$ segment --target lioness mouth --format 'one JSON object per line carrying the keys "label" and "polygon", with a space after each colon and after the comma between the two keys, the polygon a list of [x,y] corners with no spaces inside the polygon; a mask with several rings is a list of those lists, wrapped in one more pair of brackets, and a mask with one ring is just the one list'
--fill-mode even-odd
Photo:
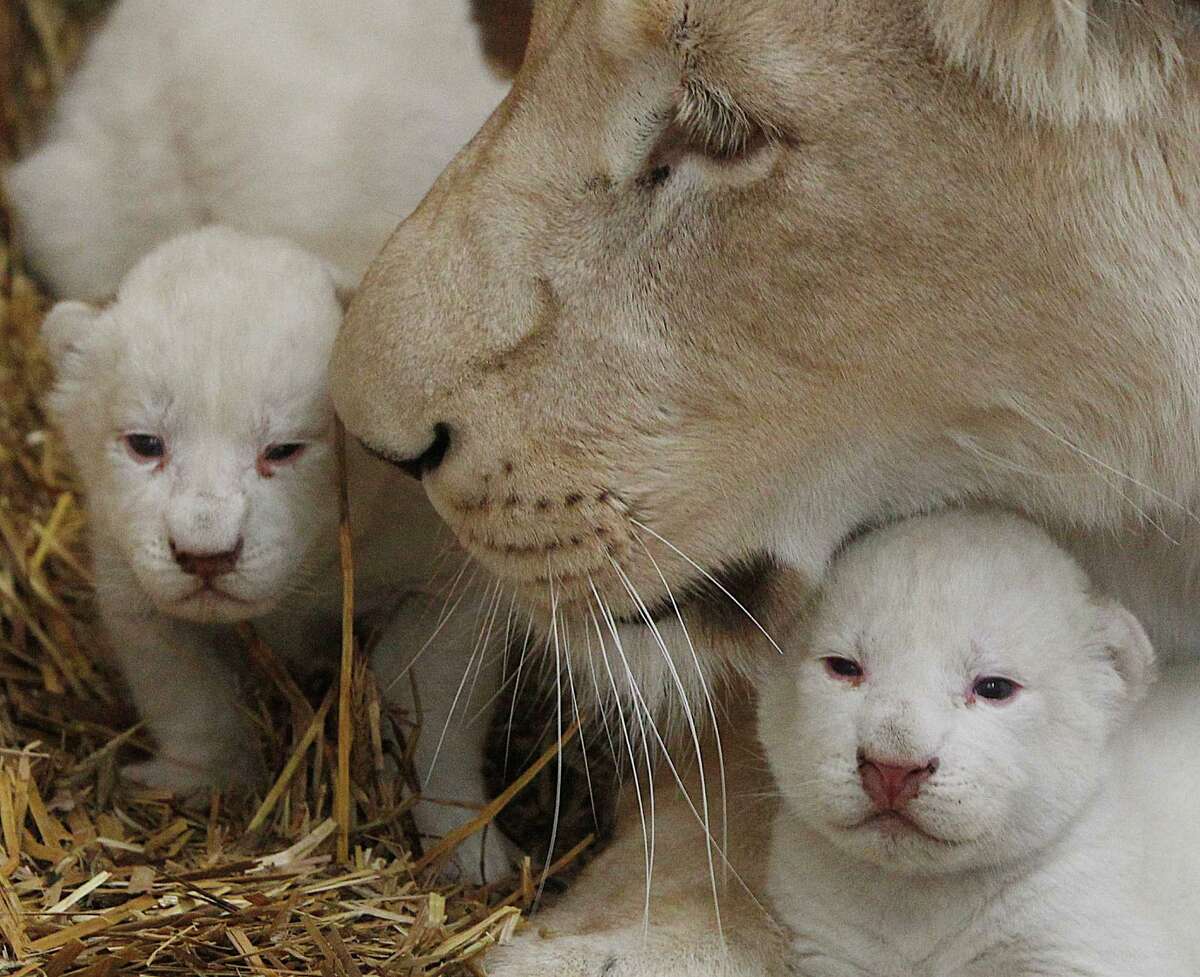
{"label": "lioness mouth", "polygon": [[779,568],[772,558],[764,553],[741,558],[726,564],[710,574],[698,574],[690,581],[647,607],[645,613],[635,613],[616,619],[618,624],[647,626],[676,618],[686,610],[695,610],[702,614],[706,623],[722,630],[733,631],[745,625],[749,614],[757,617],[773,572]]}

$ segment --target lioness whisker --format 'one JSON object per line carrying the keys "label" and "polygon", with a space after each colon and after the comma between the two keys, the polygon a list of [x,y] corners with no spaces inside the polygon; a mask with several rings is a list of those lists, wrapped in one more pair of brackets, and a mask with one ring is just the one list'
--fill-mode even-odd
{"label": "lioness whisker", "polygon": [[[1099,478],[1118,496],[1133,509],[1144,522],[1156,530],[1165,540],[1173,545],[1180,545],[1180,541],[1171,535],[1159,521],[1154,518],[1130,496],[1124,492],[1101,470],[1091,463],[1091,457],[1064,440],[1068,447],[1079,452],[1084,459],[1089,462],[1090,467],[1066,473],[1034,470],[993,453],[975,443],[968,435],[955,438],[956,443],[970,451],[983,460],[1003,469],[1034,478],[1053,478],[1058,479],[1077,478],[1084,474]],[[1154,491],[1131,477],[1131,481],[1150,491]],[[1190,510],[1184,509],[1188,516],[1195,519]]]}
{"label": "lioness whisker", "polygon": [[720,780],[721,801],[722,847],[728,852],[728,797],[725,759],[719,721],[709,685],[690,634],[674,594],[664,574],[643,539],[639,537],[639,542],[655,570],[666,591],[676,618],[680,626],[703,693],[712,726],[717,754]]}
{"label": "lioness whisker", "polygon": [[[485,653],[491,655],[491,660],[500,659],[502,668],[502,673],[492,694],[470,715],[465,720],[466,726],[483,719],[488,715],[495,704],[511,688],[516,691],[515,681],[517,676],[513,675],[506,675],[505,669],[509,652],[508,643],[493,646],[490,636],[485,646]],[[487,659],[481,659],[480,663],[476,668],[476,678],[487,663]],[[468,703],[472,700],[469,694]]]}
{"label": "lioness whisker", "polygon": [[464,707],[464,711],[469,708],[478,684],[479,677],[486,659],[488,650],[492,645],[492,638],[495,628],[495,623],[502,600],[502,582],[497,578],[493,597],[490,603],[490,611],[487,616],[486,627],[486,632],[481,638],[481,650]]}
{"label": "lioness whisker", "polygon": [[512,733],[515,717],[515,708],[520,695],[522,675],[534,627],[533,615],[528,615],[526,629],[517,666],[512,696],[509,705],[509,714],[506,726],[506,738],[503,769],[503,779],[507,782],[511,750],[511,743]]}
{"label": "lioness whisker", "polygon": [[[656,739],[668,762],[668,766],[687,805],[697,822],[703,826],[703,820],[675,765],[671,761],[670,754],[666,744],[655,726],[654,728]],[[769,916],[769,912],[730,861],[727,853],[718,845],[716,851],[720,856],[724,866],[757,908]],[[599,609],[619,646],[620,640],[616,633],[615,618],[602,603]],[[639,687],[633,682],[632,687],[633,698],[646,707]],[[591,588],[595,594],[594,583]],[[600,597],[596,594],[597,602]]]}
{"label": "lioness whisker", "polygon": [[[436,768],[444,743],[468,680],[471,676],[477,659],[486,654],[486,643],[489,633],[485,630],[487,621],[481,629],[465,668],[448,710],[428,769],[430,774]],[[484,605],[491,603],[488,597],[476,612],[478,617]],[[497,579],[494,590],[499,590],[500,584]]]}
{"label": "lioness whisker", "polygon": [[495,704],[514,687],[515,676],[511,676],[506,679],[502,679],[498,684],[496,689],[490,697],[484,702],[467,718],[466,723],[469,725],[484,718]]}
{"label": "lioness whisker", "polygon": [[690,558],[681,550],[654,530],[634,518],[630,517],[631,524],[649,534],[669,548],[698,572],[732,602],[751,622],[770,643],[781,656],[783,651],[775,640],[758,620],[741,601],[710,572]]}
{"label": "lioness whisker", "polygon": [[[452,533],[445,532],[440,525],[437,530],[441,542],[438,555],[434,559],[431,565],[430,577],[434,580],[438,578],[444,565],[455,552],[461,553],[461,549]],[[469,554],[464,561],[463,566],[471,560]]]}
{"label": "lioness whisker", "polygon": [[[1157,488],[1110,464],[1056,431],[1017,401],[1012,406],[1028,422],[1082,458],[1100,473],[1106,472],[1148,493],[1152,497],[1174,509],[1190,522],[1200,527],[1200,516],[1191,508]],[[1158,530],[1171,543],[1178,545],[1178,540],[1173,539],[1130,498],[1120,491],[1116,493],[1124,499],[1152,526]],[[1111,482],[1105,479],[1106,484],[1111,486]]]}
{"label": "lioness whisker", "polygon": [[[445,595],[443,599],[442,612],[444,612],[446,607],[461,581],[468,567],[473,567],[473,560],[471,556],[467,555],[462,562],[458,570],[453,577],[448,583],[442,586],[445,591]],[[435,597],[439,595],[436,588],[433,593]],[[471,579],[474,580],[474,572]]]}
{"label": "lioness whisker", "polygon": [[[610,608],[601,601],[600,610],[606,621],[624,672],[625,680],[631,693],[630,699],[633,716],[637,723],[644,762],[649,806],[649,860],[652,879],[656,850],[656,809],[655,766],[651,750],[652,739],[647,732],[647,725],[653,733],[655,741],[665,750],[665,741],[657,727],[653,713],[646,701],[626,654],[615,618]],[[670,766],[670,756],[667,752],[667,759]],[[649,918],[647,903],[647,924]]]}
{"label": "lioness whisker", "polygon": [[[457,611],[466,595],[470,590],[477,572],[477,567],[469,579],[466,586],[451,606],[450,601],[453,596],[455,584],[447,595],[435,627],[427,639],[412,657],[381,691],[381,695],[386,698],[417,664],[426,651],[433,643]],[[471,562],[469,556],[459,573],[459,577]]]}
{"label": "lioness whisker", "polygon": [[[610,561],[616,574],[640,612],[653,635],[680,697],[685,720],[691,737],[696,757],[699,780],[708,865],[718,932],[723,937],[723,929],[718,888],[716,878],[707,784],[702,747],[690,700],[666,642],[645,603],[631,581],[616,561],[610,557]],[[669,753],[664,747],[668,764],[672,763]]]}
{"label": "lioness whisker", "polygon": [[[611,730],[608,717],[610,706],[601,690],[595,667],[594,656],[591,643],[591,632],[585,625],[583,631],[587,643],[586,650],[587,662],[594,692],[597,711],[610,748],[610,754],[614,763],[619,769],[620,757]],[[604,653],[602,640],[600,653]],[[592,620],[595,624],[594,612]]]}
{"label": "lioness whisker", "polygon": [[606,609],[593,582],[589,575],[589,583],[596,607],[589,606],[589,612],[600,643],[602,659],[613,693],[617,716],[630,761],[630,769],[636,794],[643,839],[645,880],[643,919],[643,932],[648,935],[650,922],[650,908],[653,874],[653,858],[639,773],[621,696],[607,654],[607,649],[595,611],[599,610],[615,640],[619,640],[611,615],[606,613]]}
{"label": "lioness whisker", "polygon": [[512,629],[516,608],[517,594],[515,588],[511,596],[506,617],[503,644],[503,653],[501,675],[502,682],[506,681],[508,674],[509,656],[512,637]]}
{"label": "lioness whisker", "polygon": [[[572,704],[573,715],[579,728],[578,734],[585,777],[594,824],[599,828],[599,822],[589,763],[584,730],[584,724],[576,692],[571,661],[571,656],[569,652],[564,656],[564,662]],[[590,655],[590,640],[588,651]]]}
{"label": "lioness whisker", "polygon": [[549,868],[553,864],[561,815],[563,779],[563,743],[561,665],[561,653],[557,596],[553,583],[553,576],[548,574],[550,598],[550,627],[554,653],[555,667],[555,707],[558,750],[556,756],[556,778],[555,801],[551,832],[543,872],[534,897],[535,905],[540,903],[549,874]]}

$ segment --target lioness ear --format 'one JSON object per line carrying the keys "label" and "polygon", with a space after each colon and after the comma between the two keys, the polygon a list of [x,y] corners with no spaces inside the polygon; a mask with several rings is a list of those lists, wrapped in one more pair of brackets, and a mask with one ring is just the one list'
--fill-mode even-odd
{"label": "lioness ear", "polygon": [[98,309],[80,301],[62,301],[53,306],[42,322],[41,337],[56,370],[62,372],[68,360],[82,349],[93,330],[100,313]]}
{"label": "lioness ear", "polygon": [[1140,621],[1130,612],[1117,602],[1106,599],[1098,605],[1101,616],[1101,638],[1103,645],[1126,689],[1127,701],[1132,704],[1142,699],[1155,677],[1155,657],[1152,645]]}
{"label": "lioness ear", "polygon": [[1139,2],[1114,2],[1110,0],[924,0],[934,34],[952,63],[974,74],[1017,110],[1040,119],[1069,124],[1088,118],[1118,123],[1159,102],[1173,74],[1184,65],[1180,41],[1187,28],[1187,4],[1178,0],[1143,0]]}

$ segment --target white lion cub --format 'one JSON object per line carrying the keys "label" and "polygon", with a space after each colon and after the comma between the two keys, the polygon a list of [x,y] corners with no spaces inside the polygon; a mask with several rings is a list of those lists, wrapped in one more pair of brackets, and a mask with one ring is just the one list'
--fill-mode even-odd
{"label": "white lion cub", "polygon": [[59,101],[44,144],[4,174],[5,189],[28,261],[61,298],[107,299],[133,264],[154,247],[178,234],[213,222],[287,238],[330,262],[341,283],[354,285],[382,244],[501,100],[509,86],[484,63],[468,0],[252,0],[121,0],[114,4]]}
{"label": "white lion cub", "polygon": [[[237,704],[238,662],[228,623],[253,619],[272,648],[295,664],[311,664],[317,649],[335,647],[340,608],[333,411],[327,391],[327,362],[343,311],[325,263],[281,239],[253,237],[216,226],[177,237],[138,262],[106,309],[65,301],[50,311],[42,330],[59,376],[47,404],[65,436],[85,487],[100,612],[138,708],[161,747],[157,758],[128,772],[139,781],[183,792],[256,778],[247,722]],[[359,604],[366,610],[408,596],[376,655],[387,682],[402,673],[437,625],[439,602],[428,616],[437,560],[449,546],[418,484],[352,446],[349,456]],[[425,727],[416,752],[428,796],[477,804],[484,798],[481,757],[487,717],[465,723],[466,696],[456,696],[478,626],[461,606],[416,663]],[[507,854],[498,841],[467,855],[463,867],[471,875],[480,863],[493,875],[507,867]],[[447,805],[427,805],[422,827],[440,834],[469,816]],[[480,687],[494,687],[494,659],[485,657]],[[394,683],[393,698],[412,693],[408,680]],[[447,734],[437,767],[429,770],[444,727]]]}
{"label": "white lion cub", "polygon": [[[1200,972],[1196,921],[1200,919],[1200,835],[1194,802],[1163,812],[1171,784],[1197,783],[1200,724],[1176,706],[1149,699],[1146,710],[1179,712],[1159,735],[1190,741],[1188,749],[1137,741],[1145,722],[1125,723],[1149,680],[1153,653],[1139,623],[1121,607],[1095,598],[1080,567],[1035,526],[1009,515],[956,512],[909,521],[864,538],[842,554],[776,681],[764,683],[759,730],[782,796],[770,854],[770,894],[779,913],[793,930],[798,972],[809,977],[1190,977]],[[1156,755],[1170,755],[1168,765],[1155,768]],[[1168,893],[1166,864],[1177,882]]]}

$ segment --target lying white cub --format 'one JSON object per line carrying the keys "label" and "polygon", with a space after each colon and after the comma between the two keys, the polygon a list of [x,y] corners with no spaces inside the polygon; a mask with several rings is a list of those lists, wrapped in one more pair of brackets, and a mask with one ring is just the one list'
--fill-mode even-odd
{"label": "lying white cub", "polygon": [[[313,665],[316,650],[336,647],[340,609],[333,412],[327,391],[327,362],[342,313],[332,278],[323,262],[290,244],[215,227],[181,236],[138,262],[106,309],[65,301],[52,309],[42,330],[58,372],[47,406],[63,431],[86,491],[100,612],[139,710],[160,744],[159,758],[128,772],[138,780],[184,792],[254,779],[252,733],[237,703],[238,649],[227,623],[253,619],[273,650],[300,666]],[[349,445],[358,607],[367,611],[403,599],[374,661],[396,701],[412,694],[409,679],[394,681],[437,626],[442,603],[433,592],[448,582],[434,567],[453,547],[417,483]],[[463,692],[452,720],[451,709],[479,634],[479,590],[458,589],[460,604],[415,666],[425,726],[416,750],[427,796],[476,804],[484,799],[480,756],[488,716]],[[428,805],[417,813],[423,828],[439,835],[470,816],[452,806]],[[485,867],[492,876],[508,867],[503,842],[489,841]],[[483,661],[480,689],[495,688],[495,655]],[[481,851],[464,849],[463,870],[476,875]],[[435,769],[428,770],[444,727],[448,734]],[[452,574],[462,563],[451,554],[439,564]]]}
{"label": "lying white cub", "polygon": [[174,235],[212,222],[287,238],[334,264],[342,284],[354,284],[378,249],[500,101],[509,86],[485,65],[467,0],[362,0],[333,4],[324,0],[123,0],[113,8],[59,102],[45,144],[5,175],[6,189],[29,262],[60,297],[106,299],[138,258]]}
{"label": "lying white cub", "polygon": [[1161,719],[1151,740],[1148,719],[1126,722],[1150,678],[1152,651],[1139,623],[1121,607],[1095,599],[1080,567],[1033,525],[1006,515],[957,512],[910,521],[865,538],[840,557],[806,627],[761,697],[759,730],[782,796],[772,842],[769,889],[776,909],[793,930],[798,972],[809,977],[1191,977],[1200,972],[1200,823],[1194,798],[1200,785],[1200,725],[1178,688],[1200,689],[1200,674],[1174,678],[1142,708]]}

